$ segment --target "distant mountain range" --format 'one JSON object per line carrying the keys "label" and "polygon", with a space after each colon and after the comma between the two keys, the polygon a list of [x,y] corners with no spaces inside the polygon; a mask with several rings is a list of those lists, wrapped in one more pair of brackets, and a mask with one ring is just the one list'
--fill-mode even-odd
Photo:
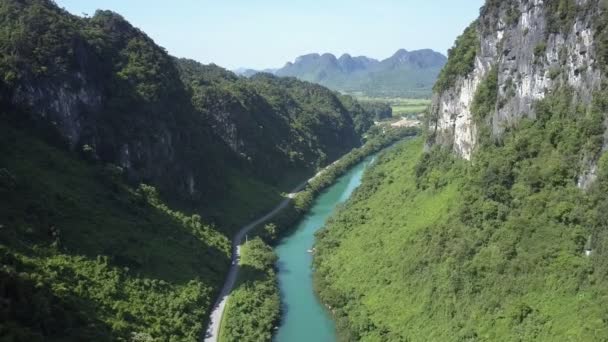
{"label": "distant mountain range", "polygon": [[[428,97],[432,92],[433,85],[440,71],[448,60],[444,55],[429,49],[410,51],[400,49],[390,57],[383,60],[378,60],[363,56],[354,57],[348,54],[344,54],[338,58],[332,54],[326,53],[321,55],[316,53],[301,56],[279,69],[267,69],[261,72],[268,72],[280,76],[291,76],[302,80],[320,84],[335,90],[348,93],[372,96],[407,97]],[[234,71],[240,75],[248,77],[260,72],[252,69],[239,69]]]}
{"label": "distant mountain range", "polygon": [[256,74],[261,73],[268,73],[273,74],[279,69],[275,68],[272,68],[268,69],[258,70],[247,68],[239,68],[232,71],[234,72],[234,73],[240,76],[250,77]]}

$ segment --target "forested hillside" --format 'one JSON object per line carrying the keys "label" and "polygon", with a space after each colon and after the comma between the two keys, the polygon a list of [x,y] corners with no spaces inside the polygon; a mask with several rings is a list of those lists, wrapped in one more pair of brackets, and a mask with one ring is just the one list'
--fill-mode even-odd
{"label": "forested hillside", "polygon": [[281,193],[363,142],[361,136],[372,124],[372,115],[351,99],[314,84],[266,75],[245,79],[214,65],[205,66],[193,61],[176,59],[116,13],[98,10],[93,17],[74,17],[48,0],[8,0],[0,2],[0,255],[0,335],[15,340],[65,340],[66,335],[78,340],[197,340],[206,322],[208,313],[230,263],[230,237],[239,226],[281,201]]}
{"label": "forested hillside", "polygon": [[196,340],[204,325],[207,312],[214,300],[217,289],[222,283],[230,261],[230,243],[228,238],[201,220],[201,216],[181,213],[170,209],[159,199],[154,187],[142,185],[136,188],[123,184],[121,167],[83,161],[77,156],[33,137],[28,128],[16,129],[2,124],[0,128],[0,219],[0,297],[4,303],[0,310],[0,336],[10,341],[63,341],[68,337],[74,340],[117,341],[151,337],[175,340]]}
{"label": "forested hillside", "polygon": [[179,60],[178,64],[184,80],[193,93],[193,104],[211,124],[214,130],[231,149],[249,162],[260,176],[271,182],[281,178],[282,173],[306,170],[314,170],[343,154],[351,148],[360,144],[360,136],[373,124],[371,115],[351,99],[335,94],[326,88],[310,83],[301,82],[294,79],[281,78],[268,74],[258,74],[250,78],[240,78],[228,71],[214,65],[206,66],[190,60]]}
{"label": "forested hillside", "polygon": [[383,341],[598,341],[608,340],[608,288],[606,211],[608,171],[604,140],[606,107],[604,76],[606,5],[604,1],[511,1],[487,1],[480,18],[459,38],[435,88],[426,141],[406,143],[382,157],[368,173],[353,197],[318,236],[315,280],[321,299],[332,309],[342,340]]}

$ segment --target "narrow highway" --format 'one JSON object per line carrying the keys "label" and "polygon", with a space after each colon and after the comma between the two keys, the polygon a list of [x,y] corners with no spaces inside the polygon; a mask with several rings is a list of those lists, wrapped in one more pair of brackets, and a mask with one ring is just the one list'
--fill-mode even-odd
{"label": "narrow highway", "polygon": [[232,251],[231,266],[224,284],[210,316],[210,322],[204,338],[204,342],[217,342],[219,338],[221,320],[228,298],[237,278],[239,267],[240,247],[247,233],[260,224],[268,220],[285,208],[298,192],[302,190],[308,183],[311,180],[318,176],[323,171],[321,171],[312,178],[300,184],[282,201],[273,209],[263,216],[241,228],[234,237],[232,241]]}

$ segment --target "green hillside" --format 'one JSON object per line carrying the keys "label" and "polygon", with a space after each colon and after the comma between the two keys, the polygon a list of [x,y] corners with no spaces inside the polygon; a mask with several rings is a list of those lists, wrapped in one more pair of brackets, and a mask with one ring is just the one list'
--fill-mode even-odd
{"label": "green hillside", "polygon": [[[577,187],[575,176],[580,170],[577,163],[580,146],[592,150],[598,149],[594,138],[605,104],[601,101],[589,111],[573,110],[571,96],[568,90],[563,90],[537,104],[537,121],[525,121],[505,135],[501,142],[484,141],[471,164],[458,159],[442,148],[436,148],[427,153],[422,153],[422,140],[403,144],[380,159],[367,175],[351,201],[331,221],[318,237],[316,264],[316,281],[322,300],[333,308],[343,340],[380,341],[392,340],[415,341],[509,341],[602,340],[608,336],[606,301],[608,297],[608,273],[602,253],[607,241],[604,226],[606,211],[605,187],[608,182],[608,172],[605,155],[600,162],[597,183],[587,192]],[[595,252],[590,257],[584,256],[590,238]]]}
{"label": "green hillside", "polygon": [[192,93],[192,102],[195,109],[200,112],[202,117],[211,123],[216,133],[245,161],[256,176],[270,183],[276,182],[289,173],[312,172],[362,143],[360,137],[372,124],[372,114],[366,111],[353,99],[333,92],[328,89],[311,83],[273,76],[269,74],[259,74],[249,78],[240,78],[225,69],[212,65],[206,66],[191,60],[180,59],[177,62],[182,78]]}
{"label": "green hillside", "polygon": [[98,11],[91,17],[75,17],[48,0],[9,0],[0,2],[0,266],[0,339],[10,341],[36,340],[41,341],[89,340],[100,341],[196,341],[204,330],[209,312],[230,265],[230,237],[238,228],[283,200],[283,193],[340,156],[361,145],[363,133],[372,125],[372,116],[354,100],[314,84],[264,75],[246,80],[220,67],[174,58],[140,30],[112,11]]}
{"label": "green hillside", "polygon": [[125,166],[130,180],[154,182],[161,192],[172,199],[194,204],[213,205],[208,199],[213,198],[230,186],[225,170],[231,168],[276,186],[281,183],[281,175],[295,169],[310,173],[361,144],[360,135],[371,126],[371,116],[349,100],[320,86],[267,76],[245,79],[214,65],[205,66],[193,61],[175,59],[143,33],[117,14],[110,11],[98,11],[90,18],[75,17],[47,0],[4,1],[0,9],[0,22],[6,34],[0,36],[0,75],[3,104],[35,119],[35,123],[53,126],[73,150],[89,145],[96,159]]}
{"label": "green hillside", "polygon": [[0,335],[8,341],[60,341],[68,336],[75,340],[130,340],[133,334],[163,337],[173,340],[194,340],[200,332],[217,289],[222,283],[229,264],[230,241],[214,228],[204,223],[198,215],[187,215],[170,209],[163,204],[152,187],[131,188],[120,181],[121,168],[115,166],[86,163],[63,151],[31,136],[29,132],[8,127],[4,123],[0,127],[0,193],[2,198],[0,230],[0,294],[9,300],[0,308]]}
{"label": "green hillside", "polygon": [[[607,2],[558,0],[531,5],[524,1],[486,1],[479,18],[458,39],[437,82],[425,138],[403,144],[381,157],[365,176],[361,187],[318,235],[315,258],[315,282],[320,297],[335,316],[341,341],[608,341],[608,266],[606,252],[608,247],[607,216],[608,157],[605,140],[605,119],[607,111],[604,53],[606,49]],[[593,37],[588,52],[579,54],[580,27],[586,27]],[[533,91],[525,79],[537,74],[545,81]],[[483,74],[470,99],[471,80]],[[566,60],[575,60],[583,67],[571,67]],[[505,38],[494,46],[496,32]],[[587,64],[596,53],[598,58],[594,65]],[[560,51],[554,60],[550,51]],[[529,22],[547,23],[535,26]]]}

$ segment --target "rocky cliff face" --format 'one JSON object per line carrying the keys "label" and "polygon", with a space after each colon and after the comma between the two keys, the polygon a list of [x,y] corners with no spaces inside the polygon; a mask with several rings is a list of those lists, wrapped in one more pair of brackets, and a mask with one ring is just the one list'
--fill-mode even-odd
{"label": "rocky cliff face", "polygon": [[[470,28],[476,37],[475,56],[468,72],[455,76],[455,81],[447,87],[437,88],[433,98],[429,128],[432,136],[431,143],[436,142],[453,148],[454,152],[466,159],[472,158],[477,141],[479,125],[490,125],[493,137],[499,137],[504,130],[515,125],[522,117],[535,118],[533,103],[543,98],[558,86],[568,85],[572,88],[578,101],[583,104],[589,104],[601,84],[602,74],[598,65],[598,57],[594,23],[603,12],[600,0],[510,0],[506,1],[488,1],[482,9],[480,19]],[[470,109],[479,86],[492,70],[497,72],[498,92],[494,111],[482,122],[476,122]]]}
{"label": "rocky cliff face", "polygon": [[[210,190],[206,179],[216,174],[215,156],[210,147],[217,149],[222,147],[211,134],[211,128],[196,118],[195,112],[189,106],[189,96],[169,55],[149,38],[117,14],[106,11],[98,11],[93,18],[84,19],[72,16],[47,1],[33,1],[17,2],[9,1],[3,9],[2,27],[14,34],[3,42],[4,55],[11,55],[1,63],[2,81],[0,85],[2,106],[22,113],[40,124],[55,128],[58,135],[76,152],[86,152],[90,157],[122,167],[132,181],[152,183],[174,195],[187,198],[197,198]],[[194,145],[203,146],[204,152],[196,155]]]}
{"label": "rocky cliff face", "polygon": [[[11,100],[13,103],[22,105],[37,111],[41,117],[48,119],[66,139],[71,147],[75,147],[81,138],[83,126],[86,119],[82,114],[83,111],[97,112],[101,107],[102,100],[101,89],[91,84],[83,73],[77,72],[69,82],[63,83],[51,83],[44,85],[26,84],[16,89]],[[76,88],[70,85],[76,83]]]}
{"label": "rocky cliff face", "polygon": [[326,88],[295,80],[262,75],[246,79],[215,65],[202,65],[194,61],[176,59],[119,15],[110,11],[98,11],[90,18],[76,17],[59,8],[50,0],[8,0],[0,5],[0,26],[8,33],[0,38],[0,103],[7,111],[0,111],[0,115],[30,120],[69,146],[72,151],[85,154],[89,158],[121,167],[131,181],[152,184],[171,197],[198,202],[225,193],[236,173],[270,184],[278,184],[289,170],[311,172],[361,144],[361,134],[372,125],[371,114]]}

